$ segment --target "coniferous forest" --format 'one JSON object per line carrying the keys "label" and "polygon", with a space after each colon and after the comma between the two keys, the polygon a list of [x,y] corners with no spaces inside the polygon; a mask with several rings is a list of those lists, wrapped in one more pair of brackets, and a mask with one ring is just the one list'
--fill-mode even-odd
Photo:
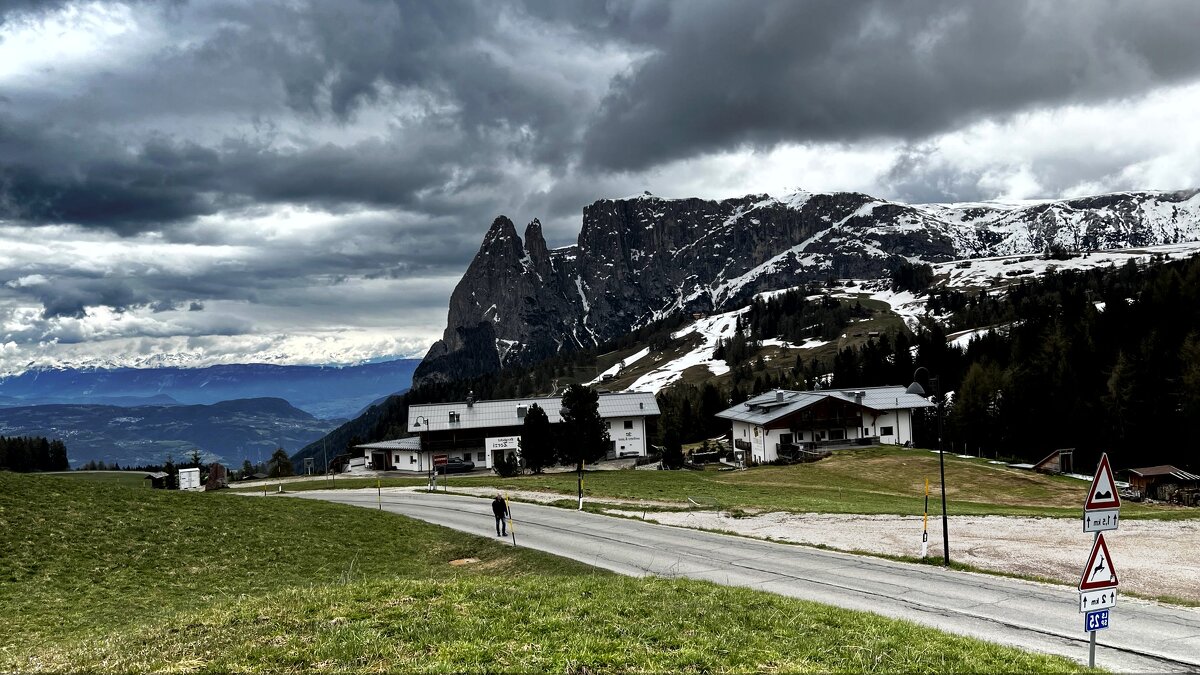
{"label": "coniferous forest", "polygon": [[16,472],[63,471],[70,469],[66,447],[61,440],[49,440],[43,437],[0,437],[0,468]]}

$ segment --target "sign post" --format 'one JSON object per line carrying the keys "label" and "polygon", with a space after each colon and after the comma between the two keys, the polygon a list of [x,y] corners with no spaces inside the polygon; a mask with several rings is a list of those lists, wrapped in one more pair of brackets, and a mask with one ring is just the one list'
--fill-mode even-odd
{"label": "sign post", "polygon": [[444,466],[448,463],[448,455],[444,454],[438,454],[436,455],[432,455],[432,477],[431,490],[436,492],[437,482],[437,467]]}
{"label": "sign post", "polygon": [[1083,532],[1094,532],[1093,546],[1083,570],[1079,586],[1080,598],[1080,612],[1085,614],[1084,628],[1089,634],[1089,668],[1095,668],[1096,631],[1107,628],[1109,624],[1109,609],[1115,607],[1119,582],[1115,568],[1105,540],[1103,532],[1116,530],[1119,525],[1120,498],[1106,452],[1101,457],[1084,505]]}
{"label": "sign post", "polygon": [[446,461],[450,460],[449,455],[432,455],[432,460],[430,463],[430,492],[438,492],[438,466],[446,466]]}

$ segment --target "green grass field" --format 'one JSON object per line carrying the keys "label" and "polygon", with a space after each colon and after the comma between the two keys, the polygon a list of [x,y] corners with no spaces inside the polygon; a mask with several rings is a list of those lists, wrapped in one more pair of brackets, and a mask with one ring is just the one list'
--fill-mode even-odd
{"label": "green grass field", "polygon": [[[137,490],[113,484],[0,473],[0,671],[387,671],[391,670],[608,672],[649,671],[1059,672],[1077,670],[1073,662],[952,636],[896,620],[701,582],[620,577],[573,562],[371,510],[288,498]],[[456,567],[449,562],[469,556],[479,561]]]}
{"label": "green grass field", "polygon": [[[928,477],[931,486],[930,513],[940,515],[938,454],[924,450],[877,447],[837,450],[832,457],[815,463],[787,466],[763,466],[744,471],[594,471],[585,474],[585,492],[589,497],[661,501],[685,509],[690,497],[698,497],[725,510],[920,515],[924,507],[924,484]],[[1045,475],[947,454],[946,461],[948,512],[952,515],[990,515],[1080,517],[1088,482],[1066,477]],[[577,492],[575,473],[558,473],[505,479],[497,477],[451,477],[451,485],[484,485],[510,489],[538,490],[573,495]],[[1130,503],[1122,506],[1122,517],[1169,519],[1200,518],[1200,509]],[[329,481],[287,483],[286,491],[329,488]],[[337,479],[338,488],[374,487],[375,479]],[[384,479],[382,486],[425,485],[424,479]]]}
{"label": "green grass field", "polygon": [[145,480],[145,472],[131,471],[65,471],[63,472],[48,472],[31,475],[53,476],[123,485],[131,487],[149,488],[149,481]]}

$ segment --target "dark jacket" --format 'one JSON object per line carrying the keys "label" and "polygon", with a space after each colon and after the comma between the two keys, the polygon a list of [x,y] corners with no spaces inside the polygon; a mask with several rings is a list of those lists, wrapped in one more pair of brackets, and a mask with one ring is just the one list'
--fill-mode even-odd
{"label": "dark jacket", "polygon": [[508,512],[506,501],[501,497],[498,496],[492,500],[492,509],[496,518],[503,518]]}

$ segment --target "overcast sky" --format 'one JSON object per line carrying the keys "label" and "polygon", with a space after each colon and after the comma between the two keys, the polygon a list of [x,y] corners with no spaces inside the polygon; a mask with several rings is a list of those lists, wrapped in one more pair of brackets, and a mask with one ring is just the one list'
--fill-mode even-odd
{"label": "overcast sky", "polygon": [[662,196],[719,198],[765,192],[852,190],[912,202],[1072,196],[1124,189],[1177,189],[1200,185],[1200,2],[1067,0],[825,2],[459,1],[49,2],[0,0],[0,373],[37,364],[277,362],[339,363],[423,353],[444,327],[448,297],[495,215],[543,222],[551,247],[574,242],[586,203],[648,191]]}

